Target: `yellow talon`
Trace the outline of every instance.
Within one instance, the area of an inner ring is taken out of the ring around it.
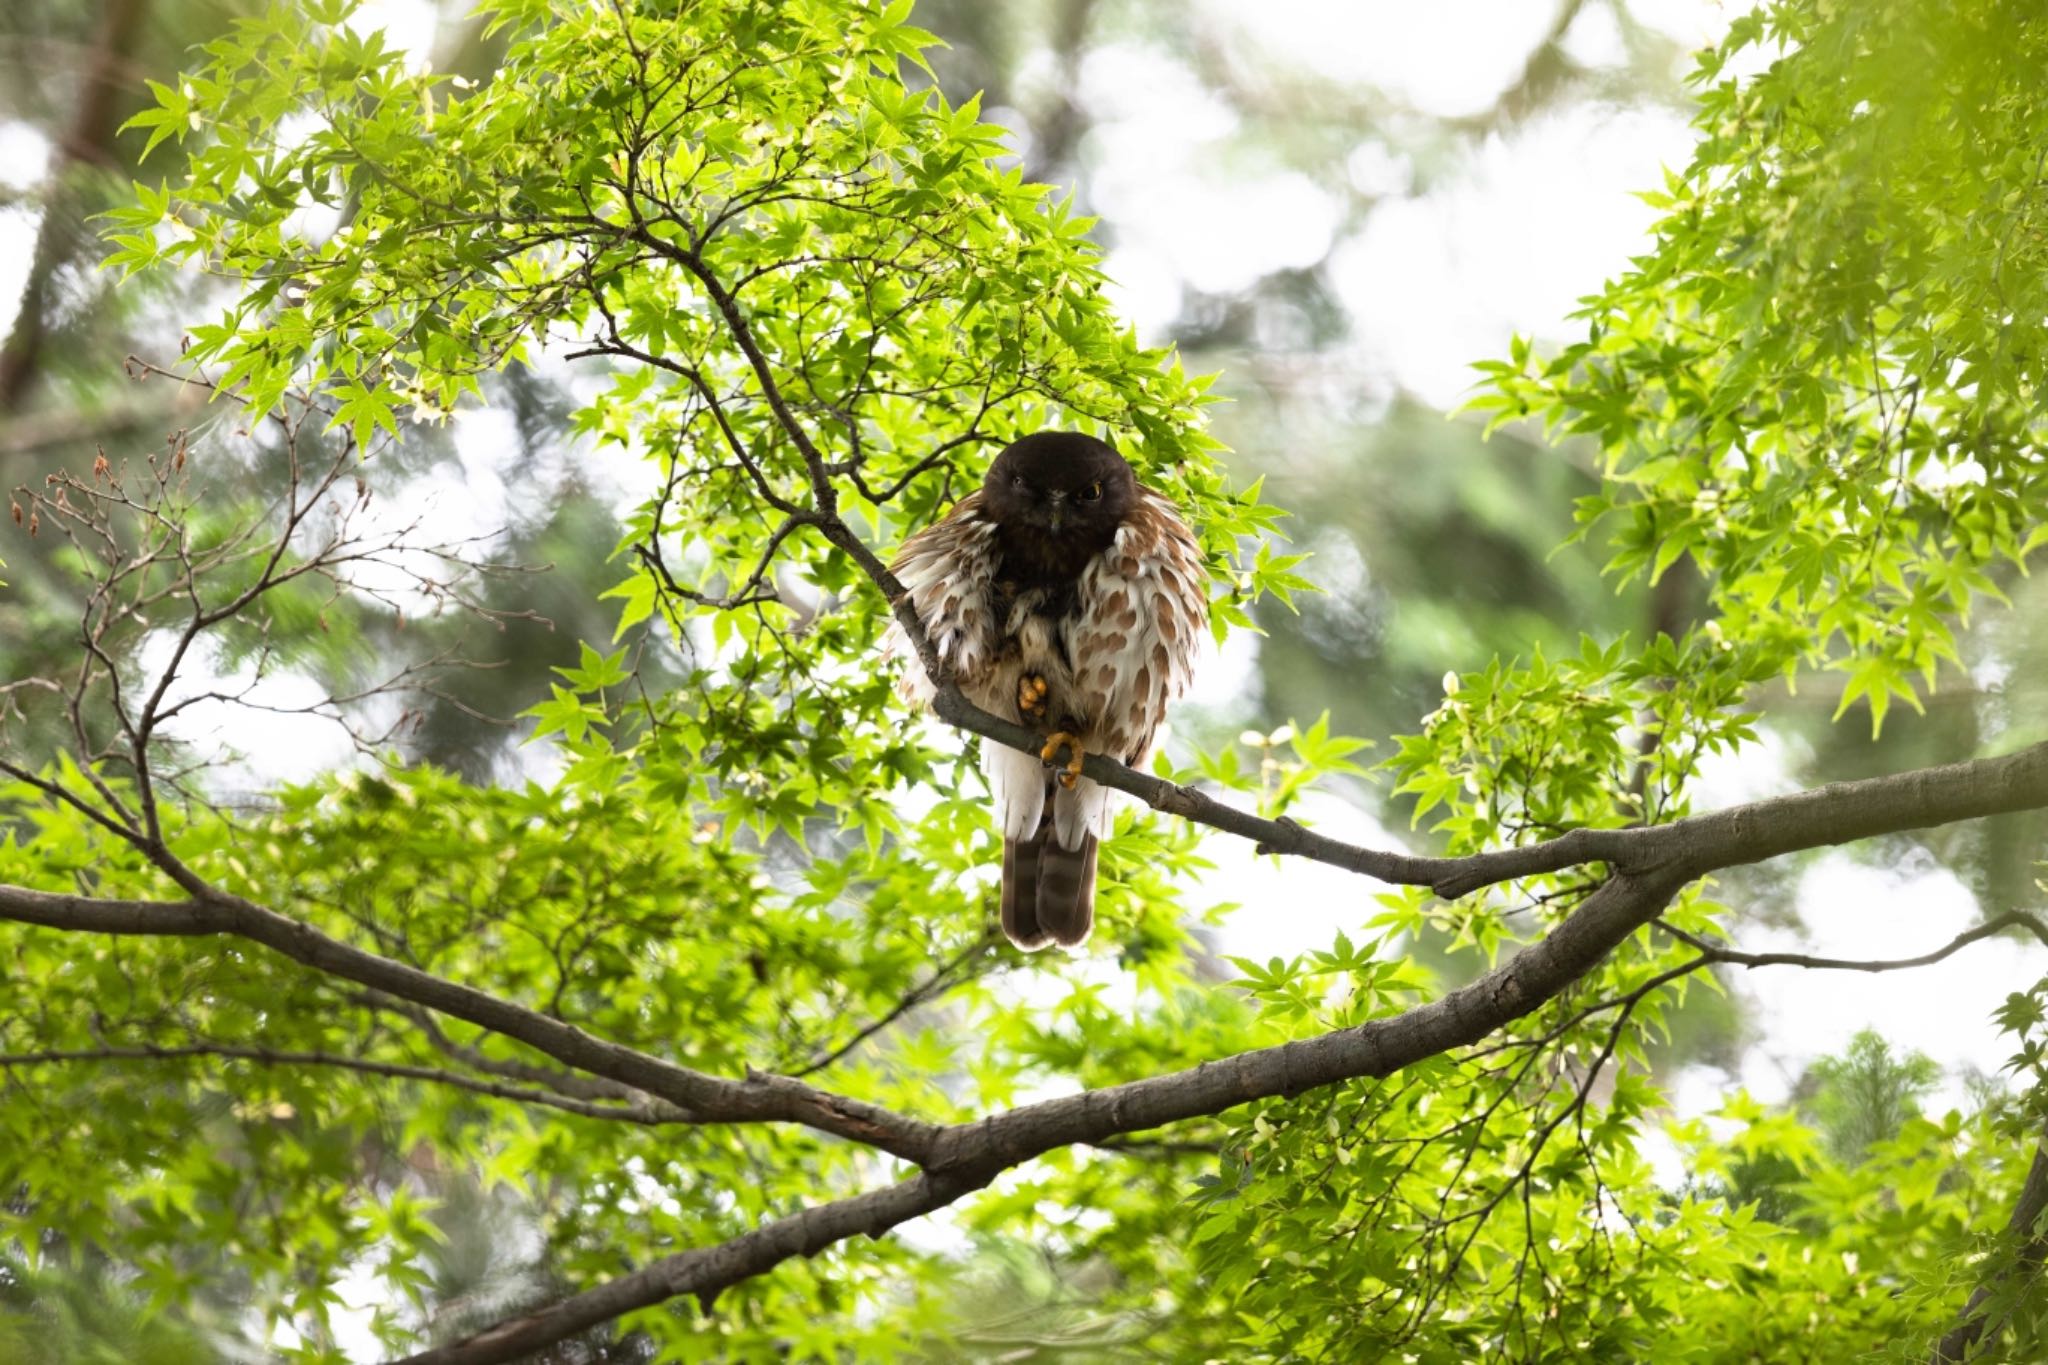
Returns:
[[[1018,706],[1021,715],[1032,721],[1044,721],[1048,709],[1047,695],[1049,690],[1046,680],[1041,676],[1033,674],[1024,674],[1018,680]]]
[[[1070,790],[1074,787],[1081,774],[1086,755],[1079,737],[1065,731],[1056,731],[1048,737],[1041,751],[1041,759],[1048,764],[1056,763],[1058,754],[1063,746],[1070,756],[1056,777],[1062,786]]]

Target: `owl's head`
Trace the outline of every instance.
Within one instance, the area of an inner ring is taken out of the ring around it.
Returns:
[[[1100,548],[1107,545],[1137,502],[1138,490],[1132,468],[1111,446],[1090,436],[1068,432],[1041,432],[1023,437],[1005,448],[992,464],[984,481],[984,503],[995,522],[1009,529],[1029,528],[1044,537]]]

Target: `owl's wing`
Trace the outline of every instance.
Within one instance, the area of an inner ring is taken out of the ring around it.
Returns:
[[[1067,634],[1076,685],[1088,714],[1088,729],[1097,747],[1132,766],[1145,760],[1169,702],[1186,691],[1207,634],[1207,578],[1198,544],[1169,501],[1142,487],[1137,508],[1119,529],[1114,542],[1081,575],[1079,619]],[[1110,820],[1109,791],[1084,778],[1056,799],[1053,818],[1062,847],[1077,848],[1083,832],[1105,835]]]
[[[1002,641],[992,592],[997,559],[995,526],[986,516],[978,490],[957,504],[947,517],[908,539],[890,567],[902,584],[940,658],[971,700],[987,709],[998,710],[1003,689],[995,675]],[[981,747],[981,764],[993,796],[993,818],[1009,840],[1028,840],[1037,832],[1046,806],[1047,773],[1040,757],[985,740]],[[900,693],[915,704],[929,705],[936,690],[900,625],[892,621],[883,641],[884,654],[906,660],[897,685]]]
[[[1067,635],[1078,685],[1089,712],[1089,727],[1102,749],[1131,765],[1143,761],[1169,702],[1185,692],[1207,633],[1207,578],[1198,544],[1169,502],[1147,489],[1141,489],[1138,507],[1119,529],[1111,547],[1096,558],[1082,575],[1079,619]]]
[[[996,562],[995,525],[985,517],[979,490],[962,499],[946,517],[907,539],[890,567],[904,588],[939,657],[963,686],[970,687],[992,666],[997,654],[997,629],[991,595]],[[893,620],[883,638],[883,655],[907,661],[897,687],[907,700],[928,705],[936,690],[901,625]]]

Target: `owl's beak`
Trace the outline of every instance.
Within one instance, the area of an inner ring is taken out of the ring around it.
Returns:
[[[1050,533],[1057,535],[1061,530],[1066,510],[1064,500],[1057,495],[1053,496],[1049,511],[1049,529]]]

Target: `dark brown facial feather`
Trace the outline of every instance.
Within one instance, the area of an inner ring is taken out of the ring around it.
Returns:
[[[997,526],[1003,578],[1023,587],[1057,587],[1072,583],[1094,557],[1110,547],[1118,529],[1138,502],[1136,478],[1127,462],[1109,445],[1080,433],[1042,432],[1023,437],[1006,448],[993,463],[983,484],[983,500],[989,517]]]

